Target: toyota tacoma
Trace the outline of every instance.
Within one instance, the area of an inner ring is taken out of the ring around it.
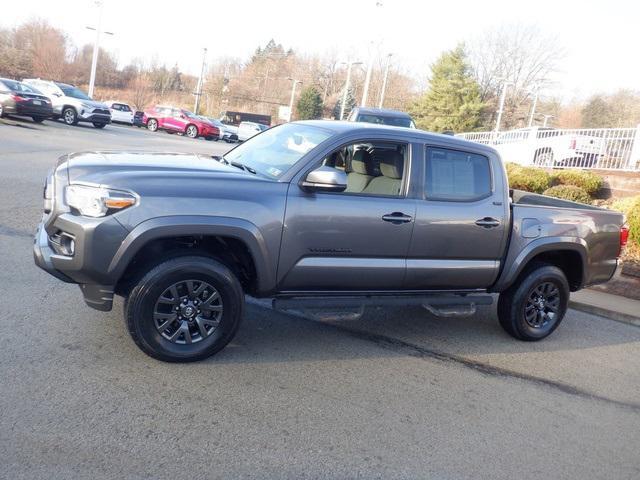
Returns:
[[[44,214],[34,240],[35,263],[62,281],[79,284],[86,303],[97,310],[110,311],[115,294],[124,297],[124,318],[133,340],[146,353],[163,361],[195,361],[220,351],[234,337],[242,316],[245,295],[273,298],[275,308],[329,308],[368,305],[423,305],[436,313],[460,312],[491,303],[499,293],[497,313],[500,324],[512,337],[531,342],[552,334],[565,316],[570,292],[611,279],[627,234],[622,213],[509,189],[503,163],[494,148],[448,136],[411,129],[344,122],[308,121],[281,125],[265,131],[219,157],[178,154],[110,152],[84,152],[63,156],[45,181]]]

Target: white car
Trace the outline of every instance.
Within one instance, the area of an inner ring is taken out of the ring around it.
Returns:
[[[240,122],[238,129],[238,140],[242,142],[265,130],[266,130],[270,127],[259,123],[251,122]]]
[[[492,146],[498,151],[504,160],[525,165],[532,165],[549,167],[560,166],[571,166],[585,168],[591,168],[596,166],[600,157],[605,154],[606,144],[603,139],[586,133],[580,130],[565,130],[546,127],[529,127],[500,133]]]
[[[108,106],[111,113],[112,118],[112,122],[124,123],[129,125],[133,125],[134,113],[132,108],[127,104],[123,102],[111,101],[105,101],[106,105]]]

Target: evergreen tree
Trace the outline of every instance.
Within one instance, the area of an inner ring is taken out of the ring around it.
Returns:
[[[345,104],[344,116],[343,119],[346,120],[348,116],[351,111],[357,104],[353,91],[350,87],[347,92],[347,96]],[[337,120],[340,120],[340,114],[344,89],[340,94],[337,100],[332,113],[333,117]]]
[[[300,120],[317,119],[322,117],[323,104],[321,96],[319,92],[315,86],[311,86],[304,89],[301,94],[296,105],[297,117]]]
[[[482,110],[484,106],[481,100],[479,85],[473,78],[462,44],[452,50],[444,53],[431,67],[432,73],[428,89],[418,101],[413,105],[411,112],[419,128],[432,131],[439,132],[450,130],[457,132],[471,131],[479,127]]]

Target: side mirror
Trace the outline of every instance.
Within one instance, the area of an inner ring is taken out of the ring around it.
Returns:
[[[52,94],[54,95],[52,96],[58,97],[62,97],[62,94],[57,92],[56,92]]]
[[[184,114],[180,114],[180,118],[182,119],[186,119],[186,116]]]
[[[328,166],[322,166],[308,173],[301,185],[304,190],[311,191],[324,191],[343,192],[347,187],[347,177],[345,172]]]

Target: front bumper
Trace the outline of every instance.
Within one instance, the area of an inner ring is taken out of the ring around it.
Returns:
[[[102,123],[107,124],[111,123],[111,116],[107,114],[98,113],[84,112],[85,113],[80,112],[78,115],[78,121],[96,123]]]
[[[109,271],[109,263],[128,232],[119,222],[112,217],[92,219],[65,213],[52,220],[45,215],[42,222],[38,225],[34,239],[33,254],[36,265],[55,277],[65,282],[79,284],[87,305],[101,311],[111,311],[115,286],[117,279]],[[72,255],[64,254],[53,240],[61,232],[74,240],[74,250]]]

